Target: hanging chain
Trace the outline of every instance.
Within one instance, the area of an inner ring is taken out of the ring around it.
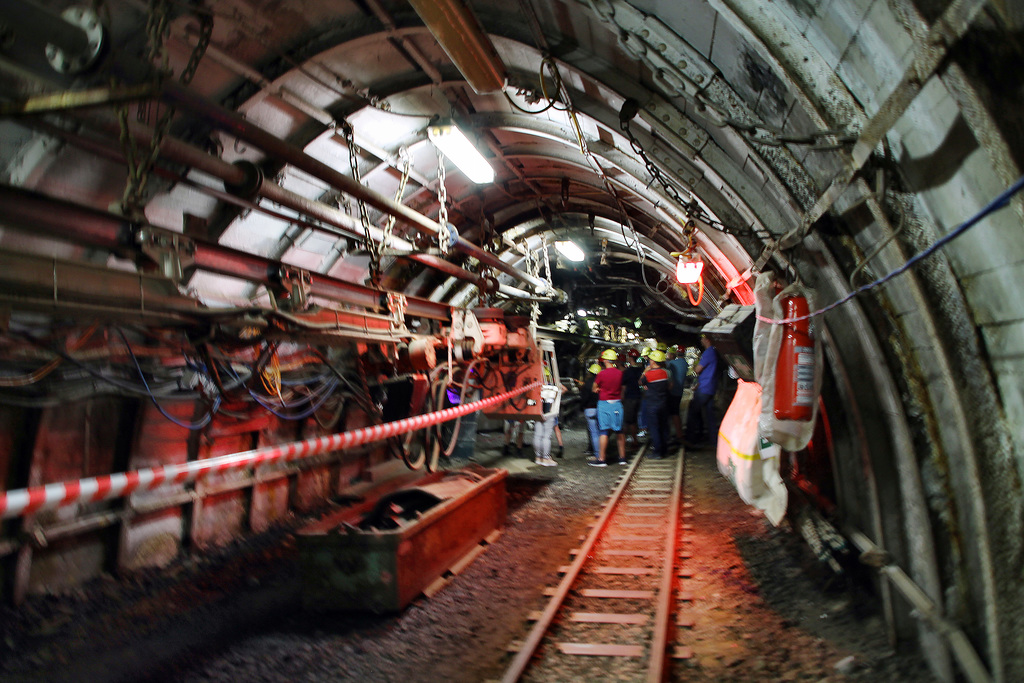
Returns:
[[[127,166],[127,180],[121,203],[123,213],[130,218],[139,218],[143,217],[142,204],[150,173],[157,160],[162,142],[168,131],[175,112],[174,107],[165,107],[155,125],[149,149],[144,151],[139,148],[129,130],[128,109],[127,104],[117,109],[120,128],[120,138]],[[169,76],[168,56],[163,47],[164,36],[167,32],[169,3],[165,0],[152,0],[146,26],[148,50],[147,59],[150,64],[160,61],[158,80]],[[186,86],[191,82],[209,45],[212,34],[214,20],[212,15],[199,13],[195,16],[199,22],[200,30],[197,43],[179,77],[181,83]],[[139,105],[136,116],[140,122],[147,121],[149,114],[149,106]]]
[[[439,150],[437,151],[438,165],[438,184],[437,191],[439,206],[438,221],[440,228],[438,235],[439,248],[441,252],[442,256],[447,256],[450,250],[451,234],[448,225],[448,216],[446,183],[445,160],[444,154]]]
[[[411,170],[411,161],[408,151],[404,146],[399,149],[399,159],[402,165],[401,176],[399,186],[396,192],[394,201],[400,204],[403,198]],[[385,225],[383,239],[381,245],[382,250],[390,248],[393,231],[397,216],[389,215]]]
[[[692,257],[697,245],[696,232],[697,232],[695,220],[690,219],[684,224],[683,235],[686,245],[684,249],[684,255],[687,259]]]
[[[365,203],[361,197],[355,197],[357,204],[360,222],[364,233],[364,246],[369,255],[369,261],[368,266],[370,282],[375,287],[379,287],[381,280],[381,246],[372,239],[370,221]],[[343,119],[340,124],[348,150],[351,173],[354,180],[358,183],[362,183],[359,170],[358,150],[354,138],[354,131],[351,125]]]
[[[631,121],[640,109],[635,100],[626,100],[620,112],[620,129],[627,137],[633,150],[644,164],[653,181],[657,181],[669,196],[670,200],[685,208],[690,215],[698,217],[711,228],[735,236],[754,237],[755,233],[751,229],[736,228],[727,226],[705,214],[696,202],[685,200],[674,185],[667,179],[658,166],[653,163],[631,129]]]

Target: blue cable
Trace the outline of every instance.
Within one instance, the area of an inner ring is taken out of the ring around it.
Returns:
[[[201,429],[210,424],[215,413],[218,411],[221,404],[221,398],[219,395],[215,397],[214,402],[211,408],[203,418],[197,422],[193,423],[184,423],[168,413],[165,410],[159,403],[156,397],[151,390],[136,356],[123,331],[118,328],[118,332],[137,370],[148,395],[154,405],[165,418],[180,427],[193,431]]]
[[[859,294],[885,283],[906,271],[922,260],[930,256],[950,242],[961,235],[993,212],[1006,206],[1011,198],[1024,187],[1024,175],[973,216],[946,235],[937,240],[927,248],[907,260],[904,264],[887,274],[854,290],[843,298],[825,307],[802,316],[778,320],[757,316],[760,321],[772,324],[788,324],[805,320],[818,316],[835,308],[849,301]]]

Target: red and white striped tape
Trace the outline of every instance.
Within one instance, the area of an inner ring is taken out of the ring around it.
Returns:
[[[138,490],[150,490],[166,483],[183,483],[207,474],[280,461],[288,462],[327,452],[355,447],[439,424],[500,403],[538,386],[539,382],[471,403],[435,412],[337,434],[197,461],[83,479],[79,480],[0,492],[0,518],[6,519],[66,506],[79,501],[96,502],[127,496]]]

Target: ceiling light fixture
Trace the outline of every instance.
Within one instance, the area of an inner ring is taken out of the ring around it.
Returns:
[[[563,241],[556,241],[555,244],[557,251],[570,261],[577,262],[584,261],[585,255],[581,248],[572,241],[565,240]]]
[[[692,258],[680,257],[677,262],[676,273],[676,279],[681,284],[693,284],[700,280],[704,265],[700,258]]]
[[[470,180],[476,183],[491,183],[494,179],[494,172],[488,162],[456,125],[452,124],[429,126],[427,130],[428,137],[433,144],[461,170]]]
[[[577,315],[580,317],[585,317],[587,314],[587,310],[581,308],[577,310]]]

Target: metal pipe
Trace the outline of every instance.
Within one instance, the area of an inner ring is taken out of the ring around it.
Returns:
[[[27,190],[0,184],[0,211],[4,224],[48,233],[57,237],[118,252],[136,248],[134,242],[135,227],[122,217]],[[202,269],[270,286],[276,286],[275,276],[283,265],[280,261],[264,258],[191,237],[196,249],[191,256],[196,266]],[[377,311],[386,309],[385,292],[316,273],[310,275],[310,289],[312,294]],[[414,297],[407,297],[407,315],[444,320],[450,319],[449,306]]]
[[[492,42],[466,4],[460,0],[409,0],[412,6],[450,59],[477,93],[495,92],[503,89],[507,78],[505,68]]]
[[[874,544],[866,535],[857,530],[848,530],[847,535],[862,553],[862,557],[866,556],[879,561],[867,563],[877,568],[910,603],[919,617],[928,622],[933,629],[949,641],[951,649],[967,680],[971,683],[992,683],[992,678],[982,661],[962,630],[944,617],[931,599],[899,566],[891,563],[889,554],[883,549]]]
[[[355,239],[364,239],[362,228],[353,217],[331,206],[302,196],[264,179],[257,189],[257,195],[333,226]],[[242,169],[187,143],[165,135],[160,144],[161,157],[185,165],[219,179],[227,185],[239,185],[245,182],[246,174]],[[450,276],[469,282],[482,289],[487,287],[486,281],[480,276],[445,260],[428,254],[412,253],[404,257]],[[129,125],[130,134],[144,146],[152,143],[153,129],[130,120]],[[118,134],[118,124],[107,118],[89,117],[88,122],[111,134]],[[409,241],[392,236],[390,245],[398,249],[414,249],[414,245]],[[383,243],[384,231],[374,225],[370,227],[370,238],[379,243]],[[57,130],[55,134],[66,135]]]
[[[165,99],[206,119],[213,125],[289,164],[376,208],[405,222],[421,233],[434,237],[441,231],[439,224],[420,213],[364,186],[351,177],[339,172],[296,147],[248,121],[240,115],[207,100],[178,83],[168,81],[163,89]],[[542,279],[521,271],[459,236],[454,247],[483,263],[530,284],[541,294],[548,292],[549,284]]]

